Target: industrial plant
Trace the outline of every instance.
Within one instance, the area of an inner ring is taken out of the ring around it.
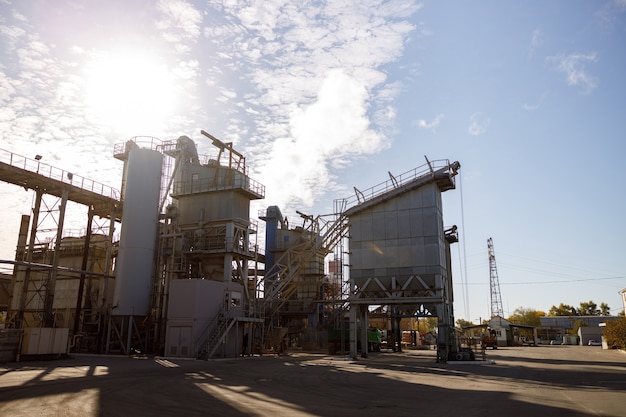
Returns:
[[[314,215],[296,211],[299,217],[287,219],[276,204],[252,215],[251,202],[265,198],[265,187],[250,177],[245,155],[227,143],[202,130],[203,139],[212,142],[211,155],[199,155],[195,141],[185,135],[171,141],[139,136],[114,146],[113,157],[120,161],[122,176],[120,190],[43,163],[40,156],[31,159],[0,149],[0,180],[34,193],[30,215],[22,215],[14,260],[1,260],[5,293],[0,295],[0,309],[6,314],[2,353],[14,360],[34,356],[79,353],[134,355],[145,354],[201,359],[284,353],[291,348],[365,357],[378,345],[371,341],[370,312],[385,311],[385,333],[397,333],[401,319],[436,316],[438,328],[433,343],[439,361],[471,359],[471,352],[461,346],[454,330],[453,288],[450,246],[458,240],[456,226],[444,226],[442,193],[454,189],[460,163],[446,160],[428,161],[403,174],[391,174],[376,186],[334,200],[332,214]],[[69,201],[82,208],[86,222],[79,233],[63,229]]]

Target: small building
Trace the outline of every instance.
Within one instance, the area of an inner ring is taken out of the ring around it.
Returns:
[[[490,329],[494,330],[497,341],[498,346],[508,346],[512,345],[512,333],[510,328],[511,324],[509,321],[499,316],[494,316],[489,320],[488,325]]]
[[[603,338],[604,326],[581,326],[578,330],[578,337],[581,345],[586,346],[592,340],[596,341],[601,342]]]
[[[479,338],[490,333],[495,334],[498,347],[507,346],[515,346],[524,344],[537,345],[537,329],[533,326],[514,324],[507,320],[499,316],[493,316],[487,323],[475,326],[471,326],[463,329],[466,332],[466,336],[472,338]],[[471,333],[467,334],[468,329]]]

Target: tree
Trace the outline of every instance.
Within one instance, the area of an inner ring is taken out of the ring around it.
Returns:
[[[600,304],[600,313],[602,316],[606,316],[610,315],[610,307],[604,302]]]
[[[514,324],[532,326],[536,327],[540,327],[540,317],[546,315],[545,312],[534,310],[534,309],[519,307],[514,312],[507,320]]]
[[[419,323],[419,333],[436,332],[438,325],[438,321],[437,317],[428,317],[424,318],[420,318],[418,319]]]
[[[601,303],[599,309],[597,304],[591,300],[587,302],[581,302],[579,308],[578,308],[562,303],[557,307],[553,305],[549,311],[549,316],[589,316],[610,315],[610,307],[605,303]]]
[[[461,318],[456,320],[456,325],[460,328],[465,328],[475,325],[471,322]]]
[[[618,320],[612,321],[607,322],[604,332],[604,336],[608,346],[611,348],[626,349],[626,316]]]
[[[600,315],[600,311],[597,307],[597,304],[590,300],[590,301],[586,302],[582,302],[580,303],[580,307],[578,310],[578,315],[585,316],[593,316]]]
[[[550,309],[548,313],[551,316],[568,316],[577,315],[577,309],[569,305],[561,303],[558,307],[557,307],[553,305]]]

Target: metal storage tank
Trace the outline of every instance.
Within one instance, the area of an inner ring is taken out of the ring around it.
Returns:
[[[457,348],[451,339],[454,320],[452,307],[453,299],[452,271],[450,265],[449,244],[455,241],[444,228],[441,192],[455,188],[454,177],[460,167],[459,162],[433,161],[442,167],[435,170],[429,160],[427,165],[405,173],[398,177],[391,176],[391,180],[364,192],[357,192],[358,204],[343,212],[349,219],[349,253],[351,289],[351,354],[356,355],[356,339],[352,333],[356,325],[356,307],[359,307],[362,323],[367,321],[367,305],[397,305],[396,309],[406,315],[438,316],[438,358],[446,359]]]
[[[149,149],[133,149],[129,152],[124,179],[125,189],[123,205],[122,226],[116,268],[115,288],[112,314],[119,316],[147,315],[149,311],[150,296],[157,230],[163,156],[160,152]]]
[[[350,237],[351,265],[350,274],[358,287],[365,287],[368,280],[375,279],[384,285],[384,290],[377,285],[369,288],[371,294],[385,298],[387,289],[393,288],[392,280],[402,278],[402,283],[409,276],[421,277],[405,284],[403,291],[411,290],[435,296],[430,291],[431,287],[441,288],[435,277],[440,276],[447,276],[446,246],[442,216],[441,193],[436,183],[430,183],[350,216]]]

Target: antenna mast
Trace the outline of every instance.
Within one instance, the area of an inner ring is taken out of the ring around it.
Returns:
[[[490,273],[490,280],[491,302],[491,317],[499,316],[503,318],[503,310],[498,277],[495,254],[492,237],[487,240],[488,244],[489,267]]]

